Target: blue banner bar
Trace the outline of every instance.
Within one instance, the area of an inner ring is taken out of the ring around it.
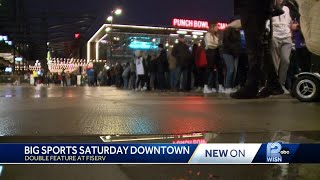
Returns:
[[[0,144],[0,164],[19,163],[37,164],[44,163],[51,163],[55,164],[66,163],[86,163],[90,164],[101,163],[187,163],[196,149],[197,145],[162,144]]]
[[[129,163],[138,164],[142,163],[157,164],[184,164],[188,163],[197,164],[264,164],[301,163],[320,163],[320,144],[287,144],[274,142],[276,143],[256,144],[201,144],[197,145],[193,144],[0,144],[0,164],[106,164],[110,163],[115,164],[124,164]]]

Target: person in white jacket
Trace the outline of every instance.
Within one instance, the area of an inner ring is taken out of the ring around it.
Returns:
[[[136,91],[139,91],[141,89],[143,91],[147,90],[147,88],[145,86],[146,81],[145,72],[145,61],[142,52],[138,50],[138,51],[135,52],[136,60],[135,58],[136,72],[138,79],[137,77]]]
[[[285,88],[285,83],[287,78],[287,74],[290,62],[290,57],[293,46],[292,38],[291,25],[292,20],[290,14],[290,10],[287,6],[283,6],[283,0],[276,0],[277,5],[282,6],[282,10],[284,11],[284,14],[272,18],[273,28],[273,42],[271,50],[272,56],[274,63],[276,71],[277,72],[279,77],[279,81],[282,86],[285,93],[289,95],[289,91]],[[270,22],[267,23],[267,28],[270,29]]]
[[[301,29],[305,38],[306,43],[308,50],[312,52],[314,54],[320,56],[320,42],[319,44],[320,38],[320,1],[318,0],[297,0],[297,1],[299,5],[299,10],[301,15],[300,22]]]

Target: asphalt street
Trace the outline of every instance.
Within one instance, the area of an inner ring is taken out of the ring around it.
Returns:
[[[216,132],[273,132],[281,130],[286,131],[320,131],[320,103],[305,104],[288,96],[271,97],[267,99],[249,100],[234,100],[224,95],[211,95],[205,98],[202,94],[188,93],[137,92],[118,90],[111,87],[69,87],[65,88],[61,87],[6,86],[2,85],[0,89],[0,135],[5,136],[30,136],[39,135],[43,136],[106,135],[128,135],[159,134],[170,134],[211,131]]]
[[[203,133],[201,137],[209,143],[258,143],[276,141],[299,143],[320,143],[320,103],[305,104],[288,96],[278,96],[265,99],[249,100],[234,100],[225,95],[216,95],[204,96],[200,93],[146,92],[138,92],[119,90],[112,87],[60,87],[56,86],[46,87],[0,85],[0,137],[0,142],[7,143],[31,143],[109,143],[103,139],[132,143],[140,142],[153,143],[171,143],[183,134]],[[251,166],[243,166],[175,165],[163,165],[159,166],[151,165],[97,165],[93,166],[85,165],[50,165],[0,165],[0,179],[48,179],[115,179],[119,180],[136,179],[157,180],[167,179],[171,180],[210,179],[220,180],[229,179],[259,179],[264,180],[283,179],[287,180],[310,179],[320,179],[319,165]],[[148,141],[141,141],[137,139],[152,139]]]

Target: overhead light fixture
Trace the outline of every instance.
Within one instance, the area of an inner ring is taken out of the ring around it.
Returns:
[[[187,33],[187,31],[182,31],[180,30],[176,32],[179,34],[181,34],[186,35]]]
[[[12,45],[12,41],[6,41],[4,42],[11,46]]]
[[[191,33],[194,35],[202,36],[204,33],[202,32],[199,32],[195,31]]]
[[[170,36],[177,37],[179,35],[177,34],[170,34]]]
[[[196,35],[191,36],[195,39],[197,39],[199,37]]]
[[[111,31],[111,27],[107,27],[106,30],[106,32],[110,32]]]
[[[0,40],[4,41],[8,41],[8,37],[6,36],[0,36]]]
[[[122,9],[117,9],[113,12],[117,15],[121,15],[122,13]]]
[[[108,16],[107,20],[108,22],[112,22],[113,20],[113,16]]]

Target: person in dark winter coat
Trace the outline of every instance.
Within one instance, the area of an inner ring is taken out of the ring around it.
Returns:
[[[128,62],[125,67],[124,72],[123,70],[122,76],[124,83],[124,87],[122,88],[127,89],[128,89],[129,80],[130,72],[130,63]]]
[[[167,71],[168,67],[168,61],[166,49],[165,50],[163,44],[159,44],[159,51],[160,53],[156,60],[156,67],[157,73],[156,77],[159,90],[164,90],[165,88],[165,83],[166,85],[165,78],[165,72]]]
[[[149,85],[152,91],[153,90],[157,88],[156,81],[157,66],[156,62],[156,58],[153,54],[153,56],[149,55],[147,59],[148,64],[149,76]]]
[[[233,27],[229,26],[224,32],[223,37],[223,49],[222,47],[224,61],[226,66],[225,88],[225,93],[231,93],[233,90],[230,88],[234,88],[234,84],[237,72],[238,63],[239,59],[239,56],[241,48],[240,29],[237,29]]]
[[[187,86],[190,84],[191,86],[191,71],[190,67],[192,62],[192,56],[190,51],[189,50],[189,46],[185,43],[185,39],[183,35],[179,35],[179,42],[176,44],[175,45],[172,50],[172,56],[176,58],[177,74],[176,80],[177,78],[177,83],[176,88],[179,89],[180,89],[180,82],[181,76],[182,74],[183,78],[182,88],[184,91],[188,91],[192,88]]]

